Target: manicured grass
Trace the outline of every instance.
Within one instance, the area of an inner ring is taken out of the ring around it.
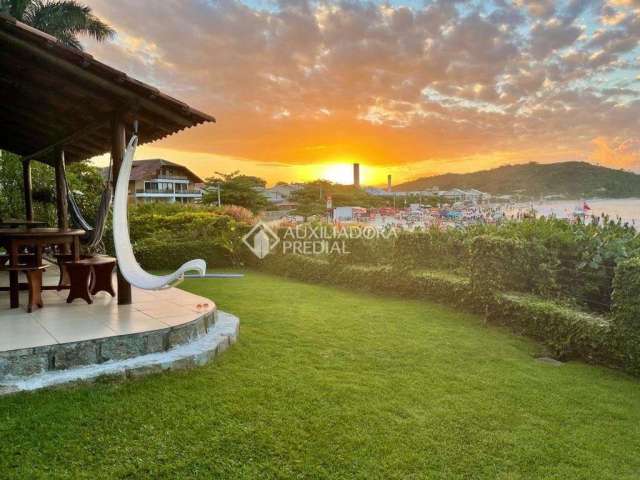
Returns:
[[[556,367],[533,360],[538,345],[498,329],[487,327],[476,317],[423,302],[375,297],[253,273],[240,280],[187,281],[183,288],[215,299],[220,307],[241,317],[241,340],[213,364],[190,371],[156,375],[135,381],[0,397],[0,479],[11,478],[203,478],[422,478],[553,479],[640,478],[640,382],[616,372],[575,362]]]

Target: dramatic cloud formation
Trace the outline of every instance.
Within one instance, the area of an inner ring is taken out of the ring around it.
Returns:
[[[282,0],[272,3],[244,3],[234,0],[151,1],[89,0],[96,13],[112,23],[120,35],[109,44],[86,44],[92,54],[218,117],[219,124],[194,129],[164,141],[161,147],[246,160],[238,168],[268,164],[274,169],[356,159],[409,178],[427,172],[468,171],[508,162],[590,159],[615,166],[639,170],[638,139],[640,123],[639,71],[640,7],[636,1],[569,0],[565,2],[536,0],[438,1],[416,4]]]

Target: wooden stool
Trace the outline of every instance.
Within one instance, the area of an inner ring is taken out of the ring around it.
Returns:
[[[69,294],[67,298],[67,304],[78,298],[84,299],[88,304],[92,304],[93,302],[89,292],[89,288],[92,271],[92,266],[84,260],[81,260],[76,262],[72,261],[63,263],[65,269],[69,277]]]
[[[73,262],[75,257],[71,254],[55,254],[56,261],[59,269],[59,280],[57,290],[68,288],[70,284],[70,279],[65,267],[65,262]],[[81,254],[80,259],[91,258]]]
[[[26,265],[19,265],[15,266],[4,266],[0,268],[2,270],[24,272],[27,278],[28,286],[28,303],[27,310],[30,314],[34,307],[42,308],[43,304],[42,295],[43,273],[46,269],[46,266]]]
[[[94,256],[81,261],[92,265],[93,271],[91,286],[91,294],[94,295],[101,291],[109,293],[112,297],[116,297],[112,282],[112,277],[113,271],[116,265],[116,258],[105,256]]]

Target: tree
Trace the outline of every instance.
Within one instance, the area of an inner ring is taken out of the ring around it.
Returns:
[[[68,46],[83,49],[77,36],[85,35],[93,38],[98,41],[103,41],[113,36],[115,32],[109,25],[93,15],[90,7],[79,3],[73,0],[0,0],[0,12],[10,15],[18,20],[55,37]]]
[[[203,203],[213,204],[217,204],[218,200],[218,187],[220,190],[220,198],[222,205],[234,205],[244,207],[256,213],[263,209],[268,205],[268,201],[261,191],[266,186],[266,181],[258,177],[253,176],[241,175],[238,170],[228,174],[217,172],[215,177],[206,178],[205,193],[203,197]]]
[[[318,180],[304,184],[303,188],[292,193],[291,200],[298,204],[293,213],[307,217],[313,215],[323,215],[326,211],[326,198],[331,195],[333,207],[346,206],[357,206],[367,208],[373,208],[387,205],[391,201],[385,197],[377,197],[369,194],[365,191],[354,187],[350,185],[345,185],[335,184],[325,180]]]

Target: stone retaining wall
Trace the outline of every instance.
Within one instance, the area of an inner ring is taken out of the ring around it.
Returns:
[[[109,361],[117,361],[154,353],[163,352],[180,345],[189,343],[206,334],[215,323],[217,318],[217,311],[213,310],[188,323],[164,329],[77,342],[2,352],[0,352],[0,381],[18,377],[25,377],[41,374],[48,371],[64,370],[87,365],[100,364]]]

